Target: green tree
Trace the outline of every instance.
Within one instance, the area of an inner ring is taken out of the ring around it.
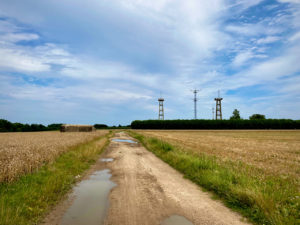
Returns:
[[[237,119],[241,119],[239,111],[236,109],[233,111],[233,114],[230,118],[230,120]]]
[[[262,119],[266,119],[265,116],[266,115],[258,114],[254,114],[248,118],[251,120]]]
[[[13,126],[12,123],[6,120],[2,119],[0,119],[0,132],[7,132],[12,131]]]

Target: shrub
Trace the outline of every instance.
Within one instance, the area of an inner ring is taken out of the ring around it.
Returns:
[[[251,120],[260,119],[266,119],[265,116],[266,115],[258,114],[254,114],[248,118]]]

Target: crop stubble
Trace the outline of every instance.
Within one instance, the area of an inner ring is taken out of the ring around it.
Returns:
[[[267,174],[276,174],[284,177],[286,176],[295,178],[300,183],[300,131],[260,131],[256,130],[250,131],[241,130],[235,131],[229,131],[207,130],[199,131],[151,130],[143,130],[138,132],[144,135],[159,138],[195,153],[203,153],[216,156],[219,160],[238,160],[261,169]]]
[[[66,151],[71,147],[81,143],[89,141],[95,138],[106,134],[108,131],[84,132],[78,132],[64,133],[49,131],[51,132],[39,132],[17,133],[0,133],[0,182],[6,181],[11,182],[21,175],[31,172],[38,168],[45,163],[53,161],[57,156]]]
[[[175,168],[184,173],[186,177],[203,187],[214,192],[231,207],[240,212],[254,222],[258,224],[299,224],[300,219],[299,215],[300,205],[299,197],[300,185],[300,132],[297,130],[272,131],[268,130],[222,130],[185,130],[135,130],[144,136],[134,135],[147,146],[152,151],[161,158]]]

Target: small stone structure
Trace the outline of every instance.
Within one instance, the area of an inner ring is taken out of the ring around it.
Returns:
[[[61,127],[60,131],[63,132],[89,132],[96,131],[95,127],[91,125],[77,125],[67,124],[63,124]]]

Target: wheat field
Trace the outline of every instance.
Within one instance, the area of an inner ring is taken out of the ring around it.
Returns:
[[[191,130],[187,131],[175,130],[137,130],[138,133],[148,136],[159,138],[181,147],[189,151],[196,153],[203,153],[216,156],[219,160],[228,160],[241,161],[261,169],[267,174],[271,173],[285,177],[285,176],[294,177],[300,182],[300,131],[296,130],[283,131],[275,130],[234,130],[232,131],[228,130],[224,131],[216,130]]]
[[[48,132],[38,132],[16,133],[0,133],[0,182],[6,181],[9,182],[13,181],[21,175],[32,172],[45,163],[53,161],[57,156],[66,151],[72,146],[89,141],[95,138],[106,134],[109,131],[83,132],[79,132],[61,133],[57,131],[50,131]]]

